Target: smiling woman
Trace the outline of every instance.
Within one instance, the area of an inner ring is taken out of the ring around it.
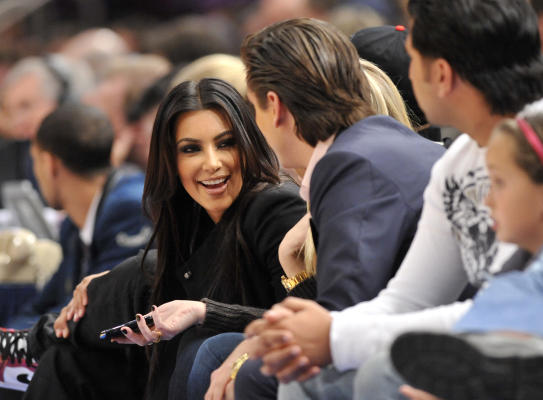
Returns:
[[[168,396],[170,375],[177,367],[175,385],[183,385],[199,345],[204,339],[222,331],[241,331],[254,316],[254,307],[267,308],[286,296],[281,280],[282,270],[278,258],[278,246],[284,235],[305,214],[305,203],[299,198],[297,185],[280,181],[278,161],[257,127],[247,103],[233,87],[218,79],[205,79],[198,82],[187,81],[172,89],[159,108],[153,130],[143,198],[145,209],[155,226],[151,241],[157,250],[148,249],[138,256],[127,260],[107,274],[93,280],[88,287],[88,304],[84,318],[79,320],[70,339],[74,342],[50,346],[40,355],[40,363],[26,394],[29,399],[46,397],[60,399],[89,398],[89,390],[98,398],[142,398],[148,367],[142,347],[115,347],[97,338],[99,331],[138,317],[139,334],[125,326],[121,330],[125,336],[114,340],[119,343],[153,344],[147,398],[162,399]],[[154,326],[148,328],[142,317],[153,305]],[[230,307],[236,311],[225,321],[220,311]],[[38,326],[35,330],[38,336],[46,335]],[[58,356],[64,360],[57,366]]]

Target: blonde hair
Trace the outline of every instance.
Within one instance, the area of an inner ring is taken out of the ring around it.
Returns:
[[[213,54],[207,56],[201,57],[180,70],[172,80],[172,87],[177,86],[179,83],[190,80],[199,81],[205,78],[215,78],[223,80],[232,85],[242,96],[246,96],[247,87],[245,77],[245,68],[240,58],[235,56],[224,54]]]
[[[397,88],[387,74],[374,64],[364,59],[360,59],[360,64],[361,68],[365,74],[369,85],[369,92],[371,104],[377,114],[386,115],[391,117],[410,128],[413,129],[404,101]],[[300,250],[301,255],[303,251],[303,256],[305,267],[307,272],[313,275],[316,273],[316,266],[317,262],[316,251],[312,235],[311,229],[308,229],[305,241]]]
[[[370,86],[370,96],[371,102],[377,114],[386,115],[391,117],[410,128],[413,129],[413,127],[406,108],[404,100],[395,85],[386,73],[373,63],[364,59],[360,59],[360,64],[365,74]]]

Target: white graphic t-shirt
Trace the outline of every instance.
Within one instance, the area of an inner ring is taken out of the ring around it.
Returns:
[[[468,283],[478,287],[485,283],[489,277],[500,271],[503,264],[516,250],[516,246],[498,242],[494,233],[489,209],[485,204],[485,198],[489,188],[489,181],[485,165],[485,149],[480,147],[466,134],[458,138],[440,160],[434,165],[430,181],[424,193],[424,204],[416,235],[411,246],[396,275],[375,299],[354,306],[340,312],[333,313],[330,343],[334,365],[340,370],[356,368],[363,364],[369,356],[387,347],[398,334],[412,330],[448,330],[470,307],[471,301],[455,302]]]

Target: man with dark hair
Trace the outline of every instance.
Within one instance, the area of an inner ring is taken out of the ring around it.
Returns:
[[[40,314],[50,311],[58,311],[71,297],[73,288],[85,276],[105,271],[136,252],[145,245],[150,233],[149,223],[141,211],[141,199],[143,187],[143,175],[129,170],[112,170],[110,166],[110,156],[113,139],[113,131],[107,117],[97,109],[79,104],[67,104],[60,107],[44,119],[31,146],[35,174],[44,198],[51,207],[65,211],[68,216],[61,226],[60,240],[63,250],[63,260],[58,270],[32,305],[31,314],[12,322],[8,326],[21,328],[30,326]]]
[[[354,398],[394,398],[398,395],[396,381],[380,376],[388,360],[387,347],[399,333],[415,329],[447,330],[470,308],[471,302],[454,302],[468,282],[479,288],[491,275],[507,268],[503,264],[515,249],[498,242],[493,231],[488,208],[484,203],[489,181],[484,161],[485,147],[493,127],[502,117],[515,115],[526,104],[543,97],[543,68],[536,17],[527,0],[450,0],[445,8],[440,0],[410,0],[409,5],[412,28],[406,46],[411,58],[410,76],[418,103],[430,122],[439,125],[450,125],[468,134],[460,136],[434,167],[431,180],[425,192],[425,202],[417,233],[409,251],[396,275],[375,299],[336,313],[329,313],[313,302],[297,299],[286,299],[267,319],[256,322],[248,328],[248,334],[260,334],[262,346],[255,354],[262,356],[268,373],[274,374],[284,382],[300,377],[306,378],[311,365],[322,365],[333,362],[335,369],[327,369],[306,383],[285,386],[280,398],[352,398],[354,381]],[[338,373],[350,369],[358,369],[358,375]],[[285,347],[284,338],[293,343]]]
[[[31,146],[31,151],[35,174],[45,201],[52,207],[66,212],[67,216],[61,227],[60,240],[63,252],[63,259],[57,271],[34,301],[17,317],[6,324],[9,328],[23,329],[32,326],[42,314],[59,311],[71,298],[73,289],[85,276],[104,273],[125,259],[135,254],[146,245],[151,233],[150,223],[143,215],[141,204],[144,178],[142,173],[130,170],[116,170],[111,168],[110,157],[114,134],[107,116],[98,109],[77,103],[69,103],[59,107],[44,119]],[[14,335],[28,335],[26,331],[0,330],[1,343],[14,343]],[[40,322],[52,326],[52,320],[41,318]],[[5,369],[10,367],[6,360],[0,360]],[[2,382],[0,387],[10,386],[8,382]]]

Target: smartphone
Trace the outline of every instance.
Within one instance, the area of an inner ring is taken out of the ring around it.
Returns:
[[[133,320],[125,323],[109,329],[104,330],[100,332],[99,337],[102,340],[109,340],[116,337],[124,337],[124,335],[120,329],[124,327],[128,327],[135,332],[140,332],[136,320]],[[151,314],[144,317],[147,326],[154,326],[154,322]]]

